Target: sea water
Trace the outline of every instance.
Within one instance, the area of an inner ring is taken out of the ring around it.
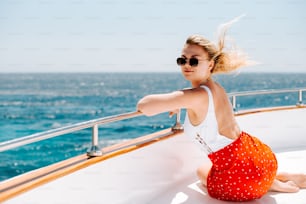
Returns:
[[[5,74],[1,73],[0,78],[0,142],[2,142],[20,137],[93,119],[135,111],[137,102],[140,98],[148,94],[163,93],[185,88],[191,85],[184,80],[180,73],[55,73]],[[91,128],[74,133],[31,144],[0,153],[0,181],[43,166],[85,153],[91,144]],[[225,89],[228,93],[232,92],[273,89],[294,88],[306,87],[306,74],[296,73],[239,73],[241,74],[219,75],[214,77]],[[174,124],[174,118],[170,119],[166,112],[157,116],[148,118],[144,116],[127,120],[99,126],[99,145],[103,147],[160,130],[169,127]],[[268,95],[259,97],[243,97],[237,101],[237,108],[243,109],[268,106],[289,105],[295,104],[298,99],[297,93],[287,93],[272,96]]]

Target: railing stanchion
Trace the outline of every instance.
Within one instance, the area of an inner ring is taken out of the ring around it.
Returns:
[[[232,97],[232,105],[234,113],[238,112],[237,111],[236,102],[236,97],[234,94]]]
[[[181,111],[180,109],[176,115],[176,121],[173,127],[172,126],[172,131],[182,131],[183,130],[183,126],[180,121]]]
[[[98,156],[102,156],[103,154],[100,148],[99,149],[98,141],[99,143],[98,134],[98,124],[95,124],[92,128],[92,145],[90,149],[87,153],[88,156],[93,157]]]
[[[296,105],[299,107],[303,106],[303,98],[302,100],[303,96],[302,94],[303,90],[301,88],[299,91],[299,99]]]

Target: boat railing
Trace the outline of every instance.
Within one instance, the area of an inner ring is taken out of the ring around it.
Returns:
[[[74,132],[89,128],[92,128],[92,143],[91,147],[87,153],[87,155],[91,157],[96,156],[102,156],[102,151],[98,144],[99,139],[98,134],[98,126],[104,124],[133,118],[138,117],[144,115],[140,112],[136,111],[137,112],[132,112],[100,118],[79,123],[74,124],[67,126],[38,133],[23,137],[7,141],[0,143],[0,152],[1,152],[29,144],[48,139]],[[177,131],[182,130],[182,126],[180,123],[180,111],[176,115],[176,122],[172,128],[173,131]]]
[[[258,95],[277,94],[286,93],[297,92],[298,94],[298,101],[296,102],[296,106],[301,107],[304,105],[303,102],[303,92],[306,91],[306,88],[296,88],[292,89],[285,89],[275,90],[277,89],[271,90],[262,90],[254,91],[238,92],[234,92],[227,95],[231,98],[231,100],[233,109],[236,114],[238,112],[237,103],[237,97],[247,96]]]
[[[11,140],[0,143],[0,152],[8,150],[25,145],[48,139],[59,136],[85,129],[92,128],[92,143],[91,147],[87,153],[88,157],[100,156],[104,154],[98,144],[99,139],[98,134],[98,125],[134,118],[144,115],[140,112],[131,112],[118,115],[111,116],[100,118],[79,123],[55,129],[50,130]],[[283,93],[292,92],[298,92],[299,94],[297,106],[303,106],[303,91],[306,91],[306,88],[295,88],[297,89],[270,90],[254,91],[244,92],[230,93],[228,96],[232,98],[232,105],[235,112],[237,111],[236,102],[237,97],[244,96],[256,95],[269,94]],[[175,124],[172,128],[172,131],[181,131],[183,128],[180,122],[180,117],[181,113],[179,111],[176,115],[176,120]]]

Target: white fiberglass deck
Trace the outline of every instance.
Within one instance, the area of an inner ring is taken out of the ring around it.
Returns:
[[[113,203],[131,203],[135,204],[152,203],[164,204],[173,203],[188,203],[193,204],[202,203],[208,203],[213,204],[226,202],[213,199],[208,196],[206,190],[198,181],[195,172],[196,168],[203,162],[208,161],[207,157],[186,137],[182,134],[171,138],[119,156],[109,159],[76,172],[56,180],[20,195],[5,202],[6,203],[22,203],[26,204],[51,203]],[[237,117],[238,122],[243,130],[260,138],[277,152],[277,157],[279,161],[279,170],[284,170],[294,172],[306,172],[306,108],[298,109],[259,113]],[[291,203],[306,203],[306,190],[302,190],[298,193],[269,193],[262,198],[248,203],[280,204]]]

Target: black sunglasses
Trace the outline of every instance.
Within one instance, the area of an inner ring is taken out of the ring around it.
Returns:
[[[189,65],[192,67],[196,67],[198,65],[199,61],[197,58],[192,57],[192,58],[189,59]],[[177,58],[176,63],[177,61],[177,65],[182,66],[186,64],[187,63],[187,59],[182,57],[178,57],[180,58]]]

